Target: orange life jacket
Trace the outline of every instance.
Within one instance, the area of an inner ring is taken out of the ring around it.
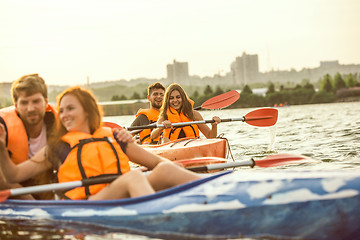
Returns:
[[[164,135],[163,136],[168,138],[172,141],[178,139],[180,133],[182,129],[187,137],[199,137],[199,129],[197,125],[191,125],[189,126],[179,127],[175,127],[171,129],[164,129],[163,131]],[[181,110],[180,114],[174,109],[170,107],[167,110],[167,114],[168,120],[172,123],[187,122],[189,122],[194,121],[185,116]]]
[[[109,174],[123,174],[130,171],[129,159],[121,149],[120,145],[116,141],[110,128],[104,127],[99,127],[92,135],[84,132],[69,132],[62,137],[62,140],[70,145],[71,149],[64,162],[60,167],[58,171],[58,181],[61,182],[77,181],[91,177]],[[108,184],[99,184],[88,187],[81,187],[68,191],[65,195],[71,199],[85,199],[90,195],[96,194]]]
[[[151,124],[155,122],[157,122],[160,112],[154,109],[139,109],[139,110],[136,115],[136,117],[137,117],[142,114],[144,114],[148,119],[149,120],[149,124]],[[140,143],[142,144],[145,142],[152,144],[157,144],[160,138],[160,136],[159,136],[155,139],[151,139],[150,137],[152,129],[144,129],[139,133],[140,139]]]
[[[8,143],[7,148],[11,155],[12,160],[16,165],[28,159],[29,149],[28,137],[26,131],[25,127],[14,106],[10,106],[0,110],[0,116],[4,119],[7,129],[7,141]],[[56,116],[56,110],[50,105],[48,105],[46,111],[46,112],[50,112]]]

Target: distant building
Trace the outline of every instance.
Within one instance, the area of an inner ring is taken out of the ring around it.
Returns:
[[[258,56],[257,54],[251,55],[249,55],[244,52],[242,56],[240,57],[236,57],[236,59],[231,65],[231,70],[233,78],[234,84],[244,85],[252,83],[258,81],[259,73],[259,67]]]
[[[253,89],[252,90],[253,94],[261,95],[262,96],[266,96],[266,93],[268,89],[266,88],[255,88]]]
[[[3,98],[11,98],[11,89],[12,83],[10,82],[4,82],[0,83],[0,97]]]
[[[189,82],[189,76],[188,63],[186,62],[178,62],[175,60],[173,60],[173,64],[168,64],[167,67],[167,80],[170,82],[174,82],[182,84],[188,84]]]
[[[147,99],[137,99],[135,100],[129,100],[113,101],[99,102],[99,104],[102,108],[104,113],[104,116],[111,116],[130,115],[135,115],[140,108],[144,108],[142,109],[148,108],[149,103]]]
[[[12,105],[12,101],[11,90],[12,83],[7,82],[4,82],[0,83],[0,108],[5,107],[11,105]]]
[[[340,66],[339,61],[335,60],[337,61],[320,61],[320,68],[339,68]]]
[[[284,83],[288,85],[291,83],[295,84],[297,83],[301,83],[303,79],[309,80],[311,82],[315,83],[322,79],[326,74],[333,76],[337,73],[344,75],[352,73],[356,76],[360,74],[360,64],[340,64],[338,60],[334,61],[321,61],[319,66],[315,68],[304,68],[299,71],[292,69],[291,70],[273,71],[261,73],[259,79],[263,82],[273,82]]]

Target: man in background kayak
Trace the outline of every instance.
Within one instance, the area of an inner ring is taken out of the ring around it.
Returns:
[[[55,111],[48,103],[48,94],[47,87],[44,80],[37,73],[23,76],[12,83],[11,92],[14,106],[7,107],[0,110],[0,123],[4,125],[6,133],[6,146],[11,159],[16,165],[32,157],[47,144],[47,140],[50,135],[51,130],[55,121]],[[49,183],[51,175],[51,171],[47,171],[25,182],[21,183],[22,186],[30,186],[40,184]],[[0,174],[0,188],[4,189],[16,187],[16,185],[11,185],[6,182],[2,174]],[[50,199],[52,194],[46,193],[34,195],[35,199]]]
[[[161,83],[157,82],[156,83],[149,85],[147,89],[148,93],[147,97],[150,104],[150,109],[139,109],[136,115],[136,118],[130,126],[141,126],[151,124],[157,122],[164,96],[165,88]],[[139,134],[140,137],[139,144],[157,144],[159,140],[160,136],[155,139],[151,139],[150,136],[152,129],[143,129]]]

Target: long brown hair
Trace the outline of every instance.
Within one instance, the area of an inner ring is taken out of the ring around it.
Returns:
[[[67,95],[71,95],[77,98],[86,113],[88,113],[88,121],[91,135],[99,128],[101,124],[103,113],[101,107],[97,103],[95,98],[91,92],[82,88],[75,86],[77,87],[72,87],[65,90],[57,96],[57,110],[59,114],[60,104],[63,97]],[[61,147],[61,137],[65,135],[68,132],[64,126],[61,122],[59,116],[57,119],[57,123],[55,127],[56,129],[51,133],[53,133],[49,140],[49,153],[48,151],[49,160],[52,164],[55,169],[59,163],[57,153],[62,150],[58,148]]]
[[[183,114],[187,117],[192,120],[194,120],[192,101],[188,96],[185,91],[179,84],[173,83],[166,90],[162,106],[160,110],[160,114],[159,116],[166,120],[168,119],[167,113],[167,109],[169,109],[170,105],[170,96],[173,91],[176,90],[179,92],[182,99],[182,105],[181,110]]]
[[[88,120],[90,131],[91,134],[95,132],[95,130],[99,128],[102,120],[103,113],[94,96],[90,91],[77,86],[76,87],[72,87],[65,90],[57,97],[57,111],[59,112],[60,107],[60,103],[63,97],[67,95],[71,95],[77,98],[85,112],[88,114]],[[67,131],[64,126],[60,123],[59,128],[60,126],[59,131],[63,133],[63,136]]]

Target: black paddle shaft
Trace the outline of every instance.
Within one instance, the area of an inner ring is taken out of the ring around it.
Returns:
[[[81,180],[82,184],[82,186],[88,186],[92,185],[101,184],[110,183],[120,176],[115,174],[114,175],[104,176],[99,176],[91,178],[89,178]]]
[[[211,119],[212,120],[204,120],[188,122],[173,123],[172,126],[176,127],[180,127],[187,126],[195,124],[201,124],[214,123],[215,121]],[[127,130],[132,131],[132,130],[149,129],[161,127],[165,127],[161,124],[154,123],[152,124],[140,126],[132,126],[127,128]],[[245,117],[240,117],[242,118],[233,118],[221,119],[221,122],[241,121],[243,122],[246,121]]]

